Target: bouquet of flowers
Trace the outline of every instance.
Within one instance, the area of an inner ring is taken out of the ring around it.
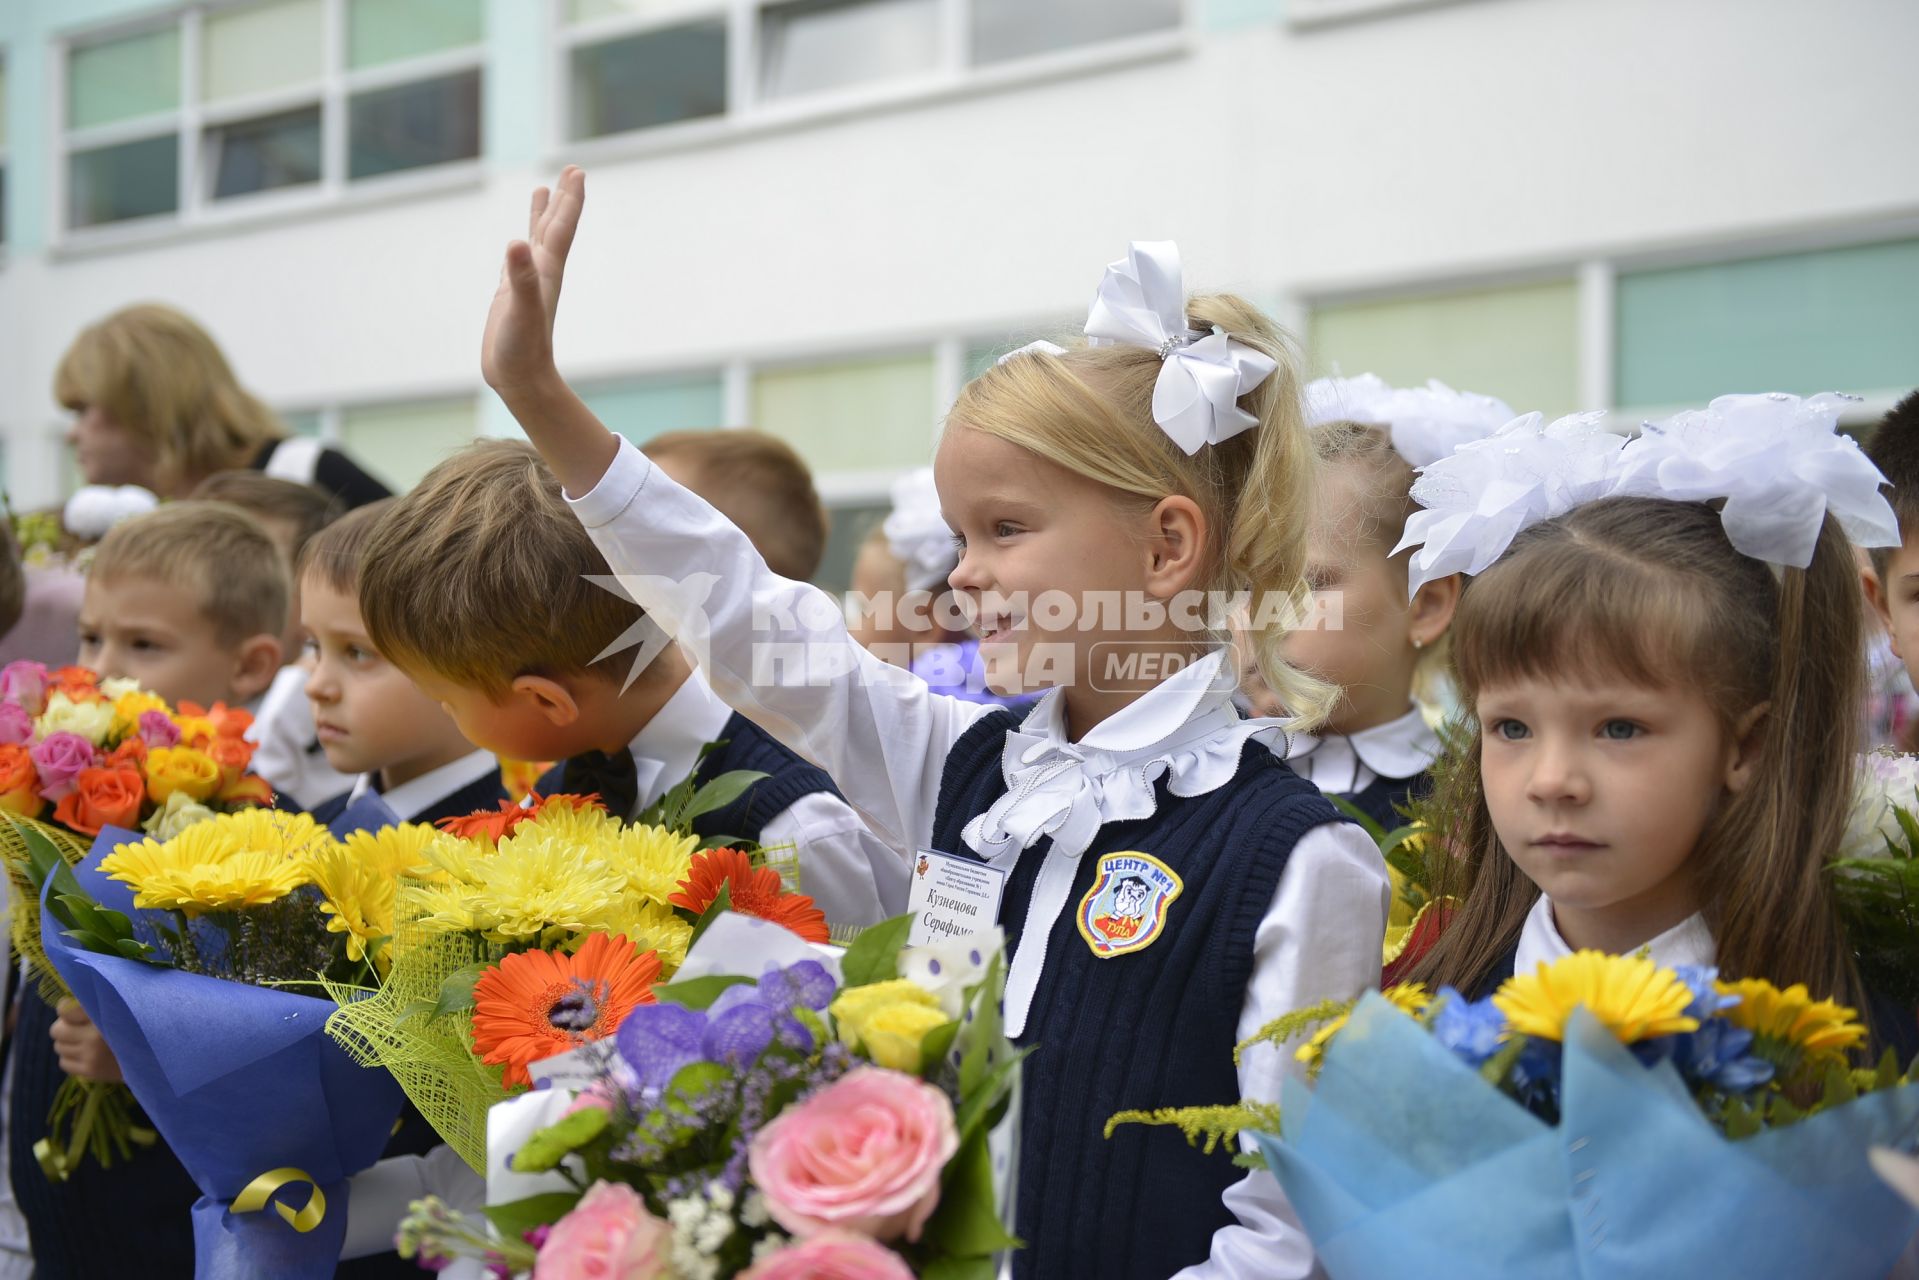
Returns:
[[[1299,1051],[1316,1084],[1287,1083],[1276,1115],[1251,1109],[1230,1118],[1173,1111],[1115,1118],[1182,1125],[1193,1136],[1283,1119],[1280,1138],[1259,1134],[1259,1145],[1333,1277],[1453,1274],[1511,1278],[1717,1274],[1763,1277],[1884,1277],[1919,1226],[1919,1216],[1875,1177],[1867,1153],[1875,1144],[1909,1152],[1919,1137],[1919,1088],[1889,1055],[1873,1070],[1854,1069],[1847,1058],[1868,1034],[1850,1009],[1757,979],[1721,982],[1712,968],[1662,969],[1645,957],[1580,952],[1511,979],[1485,1001],[1408,986],[1279,1019],[1256,1038],[1284,1042],[1318,1021],[1321,1029]]]
[[[320,984],[350,988],[385,968],[395,890],[400,876],[428,873],[419,851],[438,835],[425,827],[356,834],[343,845],[305,815],[258,809],[207,818],[164,842],[107,829],[81,867],[72,868],[36,831],[28,833],[44,883],[42,934],[50,960],[112,1047],[131,1091],[203,1193],[193,1209],[198,1276],[331,1277],[345,1229],[344,1214],[325,1209],[344,1192],[345,1179],[380,1158],[404,1099],[388,1075],[360,1069],[322,1033],[333,1005]],[[311,1189],[290,1206],[273,1198],[300,1185]],[[271,1204],[292,1231],[260,1212]]]
[[[1919,1000],[1919,757],[1874,752],[1863,759],[1858,773],[1854,812],[1838,858],[1834,861],[1835,889],[1847,932],[1869,986],[1911,1005]]]
[[[633,1005],[650,1000],[651,987],[674,976],[702,925],[726,910],[770,920],[811,941],[827,942],[826,920],[809,897],[787,891],[779,872],[737,848],[700,849],[698,837],[657,825],[621,823],[590,797],[555,795],[528,807],[511,806],[445,821],[439,838],[423,847],[428,870],[399,884],[389,969],[373,988],[335,991],[341,1005],[328,1029],[356,1060],[390,1070],[425,1118],[477,1170],[484,1166],[486,1113],[494,1103],[530,1086],[529,1066],[583,1041],[605,1038]],[[586,1004],[571,1003],[575,988],[598,993]],[[490,994],[520,1002],[488,1006],[479,999]]]
[[[432,1200],[419,1202],[401,1231],[400,1252],[434,1268],[462,1256],[483,1258],[497,1274],[617,1274],[632,1280],[798,1279],[822,1275],[992,1277],[996,1255],[1017,1245],[1001,1223],[992,1135],[1009,1113],[1020,1056],[1004,1038],[999,1017],[1000,940],[986,934],[901,953],[910,917],[872,927],[838,957],[748,917],[720,915],[690,954],[679,982],[654,988],[655,1001],[627,1009],[612,1040],[553,1078],[556,1085],[495,1107],[490,1130],[488,1223],[467,1220]]]
[[[184,704],[178,711],[129,680],[100,680],[92,671],[72,666],[50,670],[37,662],[19,661],[0,669],[0,815],[0,856],[9,877],[11,944],[28,962],[49,1005],[70,995],[41,948],[39,884],[25,832],[35,830],[71,863],[79,862],[102,827],[139,827],[164,839],[218,812],[272,803],[272,791],[262,779],[247,772],[255,747],[243,737],[252,720],[245,710]],[[63,1181],[88,1154],[104,1164],[127,1157],[152,1134],[134,1122],[130,1097],[122,1085],[70,1079],[55,1105],[53,1130],[37,1149],[49,1178]]]

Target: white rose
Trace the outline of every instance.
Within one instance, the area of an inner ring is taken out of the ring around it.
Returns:
[[[35,722],[36,739],[42,740],[56,732],[69,732],[79,735],[95,746],[101,746],[115,722],[115,711],[112,702],[74,702],[65,692],[54,692],[44,712]]]
[[[183,791],[176,791],[170,794],[165,805],[153,813],[143,824],[143,830],[155,840],[163,842],[173,839],[186,828],[198,822],[217,816],[213,810],[194,800]]]

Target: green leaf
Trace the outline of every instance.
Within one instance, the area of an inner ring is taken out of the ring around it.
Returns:
[[[944,1172],[939,1207],[924,1229],[923,1242],[932,1252],[957,1257],[987,1258],[1001,1250],[1016,1247],[1020,1242],[1006,1230],[995,1208],[991,1157],[984,1132],[964,1141]]]
[[[933,1028],[924,1035],[921,1042],[921,1076],[931,1078],[937,1072],[953,1045],[962,1025],[958,1019]]]
[[[513,1157],[513,1170],[519,1173],[539,1173],[554,1169],[569,1155],[591,1142],[606,1130],[610,1122],[609,1114],[600,1107],[588,1106],[537,1132],[523,1144]]]
[[[688,942],[689,950],[718,916],[732,909],[730,883],[723,882],[714,900],[695,923]]]
[[[898,954],[904,948],[915,917],[909,913],[880,922],[866,929],[848,947],[840,962],[844,989],[897,979]]]
[[[1342,797],[1328,793],[1326,797],[1341,813],[1361,826],[1375,843],[1383,848],[1391,837],[1382,825]]]
[[[1010,1089],[1013,1078],[1023,1060],[1033,1050],[1029,1048],[1010,1052],[1004,1060],[996,1064],[976,1089],[962,1093],[963,1100],[956,1114],[956,1127],[963,1142],[969,1136],[985,1129],[997,1105]]]
[[[737,835],[717,834],[702,838],[695,847],[695,852],[705,851],[720,848],[749,850],[752,843]]]
[[[1528,1036],[1516,1035],[1482,1064],[1480,1071],[1482,1078],[1496,1087],[1504,1081],[1530,1041]]]
[[[745,770],[736,770],[719,775],[698,789],[680,817],[681,822],[689,824],[698,817],[726,806],[742,795],[756,783],[768,777],[767,773]]]
[[[921,1266],[917,1273],[921,1280],[992,1280],[996,1274],[994,1259],[990,1257],[957,1257],[948,1255],[937,1258]]]
[[[693,1103],[714,1087],[724,1084],[733,1078],[733,1072],[720,1064],[699,1060],[680,1068],[671,1079],[662,1095],[662,1108],[680,1114],[693,1114]]]
[[[36,889],[43,892],[48,878],[52,877],[57,893],[89,897],[72,872],[72,868],[60,847],[36,827],[22,823],[13,823],[28,850],[31,876]]]
[[[436,999],[431,1008],[430,1017],[437,1018],[446,1014],[472,1009],[474,1003],[474,990],[478,979],[491,965],[487,963],[478,963],[464,967],[449,975],[443,980]]]
[[[537,1227],[551,1225],[573,1209],[581,1197],[581,1192],[556,1191],[543,1193],[503,1204],[484,1206],[484,1212],[503,1238],[516,1242],[524,1239],[526,1233]]]
[[[690,1009],[707,1010],[723,991],[736,985],[752,985],[752,980],[742,976],[716,974],[653,987],[653,994],[662,1002],[674,1003]]]
[[[997,1061],[1011,1056],[1011,1045],[1004,1035],[1001,999],[1003,992],[1003,954],[995,953],[981,982],[966,992],[966,999],[973,1016],[963,1028],[958,1041],[961,1053],[959,1092],[962,1099],[970,1098],[981,1088]]]
[[[1761,1118],[1742,1099],[1733,1098],[1728,1101],[1723,1121],[1725,1133],[1730,1140],[1741,1140],[1756,1135],[1762,1128]]]
[[[145,961],[154,953],[154,947],[132,938],[120,938],[114,940],[114,944],[120,955],[129,959]]]

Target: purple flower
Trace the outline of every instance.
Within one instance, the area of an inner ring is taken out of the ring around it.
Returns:
[[[42,793],[47,800],[57,801],[75,789],[80,772],[94,765],[95,750],[92,744],[78,734],[63,731],[54,733],[30,749],[30,756],[40,777]]]
[[[1507,1029],[1506,1019],[1489,998],[1476,1002],[1468,1002],[1455,988],[1441,987],[1437,1001],[1438,1008],[1431,1025],[1432,1034],[1447,1049],[1470,1065],[1480,1066],[1496,1052]]]
[[[1715,966],[1679,965],[1674,968],[1675,975],[1692,991],[1693,1000],[1684,1011],[1684,1015],[1703,1022],[1714,1017],[1722,1010],[1739,1004],[1740,996],[1720,994],[1715,987],[1718,971]]]
[[[707,1014],[677,1004],[660,1003],[635,1007],[617,1029],[616,1042],[619,1053],[634,1072],[643,1090],[662,1090],[683,1066],[702,1060],[702,1038],[707,1026]]]
[[[19,744],[30,742],[33,731],[33,716],[21,705],[11,702],[0,702],[0,743]]]
[[[813,960],[803,960],[783,969],[769,965],[758,985],[760,996],[765,1002],[784,1011],[797,1006],[821,1012],[829,1006],[837,990],[834,980],[822,964]]]
[[[9,664],[0,671],[0,700],[18,704],[34,717],[45,711],[49,670],[39,662],[21,660]]]
[[[181,739],[180,729],[166,713],[156,710],[148,710],[140,713],[137,720],[137,733],[149,749],[177,747]]]
[[[1702,1022],[1697,1031],[1673,1036],[1672,1060],[1684,1079],[1696,1084],[1708,1084],[1729,1092],[1745,1093],[1770,1081],[1774,1073],[1774,1065],[1748,1052],[1754,1039],[1752,1031],[1720,1018],[1711,1018]]]

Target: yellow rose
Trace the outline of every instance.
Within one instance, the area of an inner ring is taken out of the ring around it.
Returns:
[[[917,1074],[921,1063],[921,1045],[927,1033],[950,1021],[931,992],[908,980],[901,979],[851,988],[835,999],[830,1007],[841,1040],[865,1053],[879,1066]]]
[[[118,735],[124,736],[135,731],[138,725],[139,716],[145,711],[152,710],[168,713],[168,707],[165,701],[157,696],[140,690],[136,687],[131,691],[123,693],[113,699],[113,731]]]
[[[57,732],[69,732],[79,735],[95,746],[103,744],[115,724],[115,712],[113,705],[106,702],[74,702],[65,692],[55,692],[49,699],[45,710],[35,723],[36,737],[41,740]]]
[[[220,787],[222,776],[219,765],[204,752],[185,747],[155,748],[149,752],[143,765],[150,799],[164,805],[177,792],[184,793],[194,800],[204,801]]]

